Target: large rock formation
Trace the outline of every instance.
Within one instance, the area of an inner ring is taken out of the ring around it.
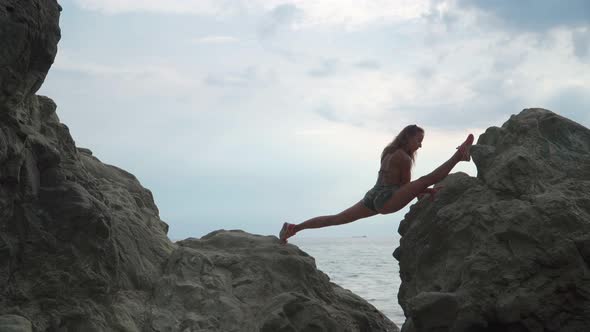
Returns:
[[[472,148],[472,156],[478,170],[477,179],[461,173],[451,175],[441,183],[445,187],[434,202],[421,201],[414,205],[400,225],[401,244],[394,254],[399,261],[402,283],[398,297],[407,319],[401,331],[554,331],[569,332],[590,330],[590,130],[574,122],[544,109],[527,109],[512,117],[501,128],[490,127]]]
[[[186,312],[184,324],[171,330],[182,330],[188,326],[195,331],[259,331],[263,332],[288,331],[398,331],[397,327],[373,307],[356,295],[330,282],[328,277],[315,267],[314,259],[292,245],[283,246],[275,236],[252,235],[239,231],[216,231],[200,239],[189,239],[178,242],[179,246],[171,255],[164,268],[164,276],[160,281],[155,294],[157,311],[163,322],[169,322],[181,312]],[[166,324],[156,330],[168,330]]]
[[[255,236],[240,232],[215,232],[201,239],[188,239],[175,245],[166,236],[168,226],[160,219],[150,191],[142,187],[134,176],[116,167],[101,163],[88,149],[77,148],[67,128],[56,115],[56,105],[48,98],[35,95],[55,58],[60,32],[58,24],[60,6],[53,0],[0,0],[0,331],[370,331],[397,331],[396,326],[364,300],[330,282],[328,277],[316,269],[313,259],[293,246],[282,246],[276,237]]]

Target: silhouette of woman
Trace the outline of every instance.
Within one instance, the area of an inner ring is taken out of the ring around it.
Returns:
[[[381,165],[375,186],[367,192],[363,199],[351,207],[335,215],[318,216],[298,224],[284,223],[278,237],[286,244],[288,238],[305,229],[318,228],[339,225],[380,214],[389,214],[399,210],[411,202],[414,198],[429,194],[432,200],[439,188],[428,188],[443,180],[457,163],[470,160],[470,149],[475,137],[470,133],[467,138],[458,148],[451,158],[430,173],[411,182],[411,169],[415,160],[416,151],[421,148],[424,137],[424,130],[416,125],[409,125],[403,129],[391,143],[385,147],[381,155]]]

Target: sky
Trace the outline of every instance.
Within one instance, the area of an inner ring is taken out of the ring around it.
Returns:
[[[417,124],[427,131],[411,177],[424,175],[449,158],[469,132],[480,136],[488,127],[499,126],[524,108],[544,107],[590,128],[590,1],[526,0],[279,0],[61,0],[61,34],[57,57],[39,93],[50,97],[58,104],[57,115],[69,128],[77,146],[90,149],[101,161],[132,172],[153,195],[162,219],[170,225],[169,236],[173,240],[202,236],[217,229],[241,229],[254,234],[276,235],[284,221],[297,223],[318,215],[335,214],[358,202],[375,183],[382,149],[408,124]],[[297,237],[374,236],[394,234],[409,207],[396,213],[364,219],[345,225],[301,232]],[[474,163],[462,163],[453,170],[477,176]]]

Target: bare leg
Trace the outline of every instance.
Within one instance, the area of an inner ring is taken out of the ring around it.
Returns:
[[[400,188],[385,204],[382,209],[379,210],[379,213],[386,214],[395,212],[406,206],[409,203],[427,188],[439,182],[445,178],[459,161],[468,160],[470,146],[473,141],[472,135],[471,134],[467,141],[455,153],[450,159],[441,165],[432,172],[427,175],[423,176],[416,180],[408,183]]]
[[[310,219],[303,222],[295,226],[295,230],[296,232],[300,231],[304,229],[317,228],[339,225],[352,222],[360,219],[376,215],[377,213],[364,206],[361,201],[351,207],[335,215],[321,216]]]

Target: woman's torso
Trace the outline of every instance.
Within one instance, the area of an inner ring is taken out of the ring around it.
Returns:
[[[387,155],[382,160],[380,169],[378,173],[378,177],[376,185],[391,186],[395,185],[399,186],[401,182],[401,171],[400,162],[401,158],[406,157],[400,154],[407,154],[403,151],[399,149]]]

